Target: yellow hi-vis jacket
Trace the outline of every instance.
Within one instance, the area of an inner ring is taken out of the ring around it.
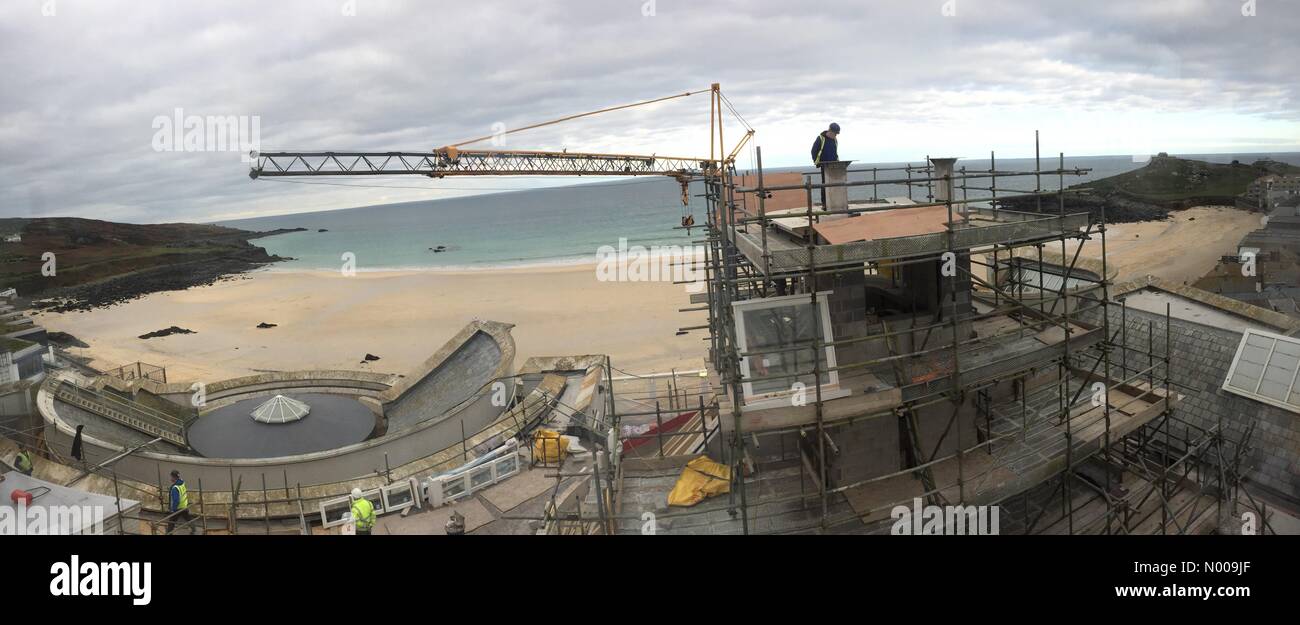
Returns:
[[[20,472],[29,475],[33,472],[33,464],[27,452],[19,452],[15,459],[15,468]]]
[[[186,510],[189,506],[188,499],[188,490],[184,481],[180,481],[172,485],[172,511]]]
[[[356,500],[352,503],[351,512],[352,518],[355,523],[358,530],[366,531],[372,529],[375,523],[375,518],[374,505],[368,500],[364,498]]]

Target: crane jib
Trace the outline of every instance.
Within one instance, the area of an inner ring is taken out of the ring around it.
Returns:
[[[264,152],[257,155],[250,177],[295,176],[422,175],[436,177],[452,176],[529,175],[661,175],[679,178],[712,175],[720,169],[721,163],[705,158],[646,155],[608,154],[532,151],[470,150],[444,148],[430,152]]]

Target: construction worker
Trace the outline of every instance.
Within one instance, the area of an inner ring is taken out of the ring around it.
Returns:
[[[33,472],[34,466],[28,450],[24,446],[19,446],[19,450],[15,458],[15,469],[24,475],[31,476]]]
[[[837,138],[840,131],[840,126],[836,123],[831,123],[826,131],[821,132],[815,140],[811,150],[811,154],[814,165],[820,167],[823,163],[837,161],[839,160],[837,148],[838,144]]]
[[[456,511],[453,511],[450,516],[445,525],[445,531],[446,535],[465,535],[465,517]]]
[[[188,493],[187,486],[177,470],[173,470],[169,473],[173,481],[170,491],[170,512],[167,525],[167,534],[172,534],[178,521],[179,520],[187,524],[191,535],[195,531],[192,522],[192,517],[189,511]]]
[[[368,499],[364,498],[361,489],[357,488],[352,488],[351,495],[353,502],[351,508],[351,517],[355,524],[357,535],[371,535],[376,520],[374,506]]]

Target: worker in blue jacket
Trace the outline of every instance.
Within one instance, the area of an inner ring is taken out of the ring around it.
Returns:
[[[176,469],[170,472],[173,483],[170,489],[170,513],[167,528],[167,534],[172,534],[178,524],[188,525],[190,534],[194,534],[195,530],[189,510],[188,489],[186,484]]]
[[[815,140],[811,150],[812,159],[815,166],[820,166],[826,162],[831,162],[839,160],[837,148],[838,144],[837,137],[840,131],[840,126],[836,123],[831,123],[826,131],[821,132]]]

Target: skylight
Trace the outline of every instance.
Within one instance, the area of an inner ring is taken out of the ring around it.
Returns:
[[[1244,334],[1222,389],[1295,412],[1300,412],[1300,388],[1297,384],[1297,373],[1300,369],[1300,339],[1252,330],[1247,330]]]

